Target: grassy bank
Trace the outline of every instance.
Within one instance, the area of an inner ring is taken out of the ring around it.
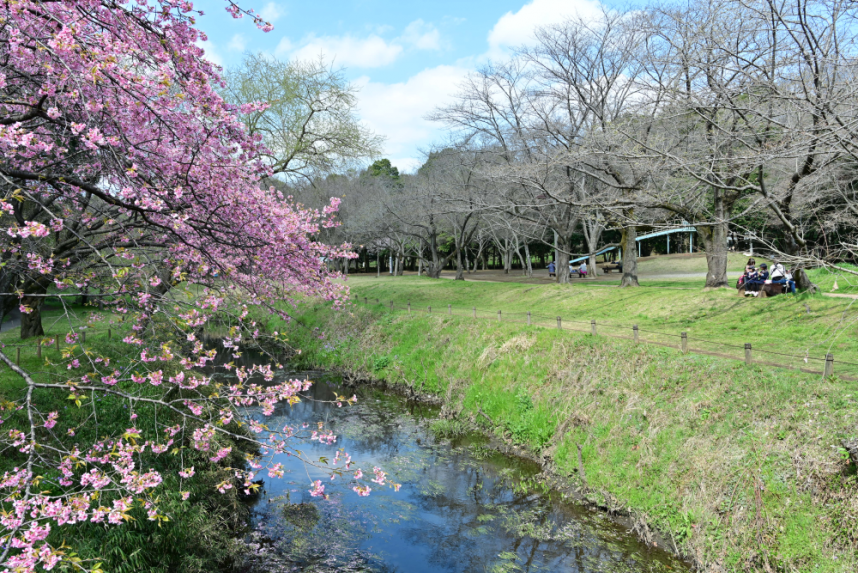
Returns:
[[[321,306],[303,308],[289,332],[304,364],[339,369],[440,395],[459,419],[471,421],[500,436],[523,444],[548,459],[557,473],[586,489],[594,502],[632,512],[641,522],[655,528],[706,571],[854,571],[858,565],[858,488],[855,470],[839,440],[856,434],[858,383],[777,369],[746,366],[742,363],[575,332],[437,314],[389,313],[382,305],[332,312]],[[696,293],[696,301],[678,296],[651,309],[658,299],[641,290],[607,295],[600,301],[590,297],[591,288],[562,292],[551,286],[542,291],[509,285],[395,280],[353,285],[354,294],[437,304],[443,299],[465,306],[478,302],[483,306],[503,302],[518,309],[564,306],[586,316],[598,310],[643,321],[669,321],[731,333],[722,303],[739,322],[768,312],[778,321],[793,312],[781,302],[719,298],[719,293]],[[793,328],[821,338],[844,310],[834,301],[809,299],[814,316],[795,312]],[[582,447],[584,476],[578,474],[578,445]],[[270,328],[283,330],[284,325],[272,321]]]
[[[642,287],[634,289],[573,285],[468,282],[408,277],[386,278],[356,277],[348,280],[354,299],[362,303],[365,297],[372,304],[377,298],[384,306],[393,300],[401,308],[410,302],[414,311],[424,313],[430,305],[436,312],[448,312],[448,304],[461,316],[471,316],[475,306],[480,317],[496,319],[497,311],[502,310],[502,319],[526,323],[526,312],[531,311],[532,321],[547,326],[556,326],[556,317],[561,315],[563,328],[590,332],[590,320],[597,320],[598,331],[606,335],[632,337],[632,325],[638,325],[644,338],[656,342],[678,346],[680,333],[687,332],[690,348],[744,358],[744,343],[751,343],[755,356],[763,361],[821,371],[826,353],[834,354],[835,372],[858,378],[858,301],[817,296],[784,296],[767,299],[742,298],[733,290],[675,290],[658,287]]]

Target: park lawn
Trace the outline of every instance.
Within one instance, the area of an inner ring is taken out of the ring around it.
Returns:
[[[658,255],[638,259],[638,275],[640,284],[644,286],[701,289],[705,284],[705,275],[707,268],[705,253]],[[807,270],[809,278],[825,293],[833,292],[843,294],[858,294],[858,275],[835,270],[822,268]],[[728,258],[728,284],[733,285],[743,272],[749,257],[739,253],[729,253]],[[572,279],[574,284],[589,285],[618,285],[622,276],[618,272],[613,272],[608,274],[600,274],[595,277],[591,276],[585,281],[580,281],[576,278]],[[773,260],[756,255],[755,260],[758,265],[765,262],[771,267]],[[544,269],[535,269],[535,276],[540,277],[548,276]],[[858,266],[842,263],[843,268],[858,271]],[[700,274],[699,278],[686,276],[691,274]],[[520,274],[521,270],[513,270],[513,274]],[[833,289],[836,279],[837,289]]]
[[[734,289],[704,290],[645,287],[625,289],[605,287],[549,284],[543,285],[437,280],[420,277],[353,277],[347,279],[354,301],[362,304],[365,296],[371,304],[378,298],[383,306],[393,301],[401,310],[410,302],[414,312],[426,312],[431,305],[434,313],[447,312],[449,304],[457,315],[472,316],[474,306],[480,317],[495,320],[500,309],[503,320],[525,322],[529,310],[535,324],[556,328],[556,317],[561,316],[563,328],[590,331],[590,320],[596,320],[598,331],[604,334],[631,337],[633,325],[638,325],[643,339],[679,346],[679,334],[686,331],[690,348],[744,357],[744,343],[751,343],[754,354],[759,360],[821,371],[826,353],[833,353],[836,373],[858,377],[858,300],[802,295],[761,299],[740,297]],[[764,352],[774,352],[791,356],[781,356]]]
[[[858,294],[858,275],[842,272],[832,269],[815,269],[808,272],[809,278],[820,287],[823,292],[839,293],[844,294]],[[858,272],[858,266],[849,264],[842,264],[841,267]],[[837,290],[834,290],[835,281],[837,285]]]
[[[720,324],[695,313],[728,299],[743,316],[746,300],[719,298],[718,294],[671,292],[672,305],[652,296],[647,289],[593,295],[597,290],[393,279],[372,281],[351,280],[353,293],[412,299],[413,306],[434,304],[433,313],[390,312],[384,304],[359,305],[338,312],[321,303],[299,307],[291,326],[269,318],[268,329],[290,332],[290,343],[302,351],[295,359],[295,367],[318,367],[355,374],[358,379],[376,379],[440,397],[450,415],[436,424],[448,432],[473,424],[505,441],[526,445],[569,485],[585,486],[587,499],[614,510],[625,510],[666,536],[670,545],[707,571],[779,571],[854,572],[858,566],[858,500],[855,468],[840,445],[842,438],[855,438],[858,419],[858,382],[757,366],[582,333],[445,314],[446,301],[483,307],[550,308],[574,311],[577,303],[615,318],[658,304],[648,315],[653,324],[666,319],[679,326],[683,317],[693,317],[692,324]],[[831,302],[810,298],[809,305],[823,304],[809,320],[808,331],[823,328]],[[585,479],[578,473],[578,444],[582,448]]]

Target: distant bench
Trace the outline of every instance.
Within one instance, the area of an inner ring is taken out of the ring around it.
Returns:
[[[608,263],[601,267],[603,273],[607,274],[613,271],[617,271],[622,272],[622,265],[619,263]]]

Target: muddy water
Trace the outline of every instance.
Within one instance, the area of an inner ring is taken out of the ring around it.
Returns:
[[[494,452],[477,435],[448,439],[437,437],[430,426],[439,419],[437,408],[413,404],[374,388],[346,389],[335,376],[317,372],[289,374],[289,378],[310,377],[315,383],[301,404],[281,406],[266,422],[272,427],[323,422],[339,436],[335,445],[305,444],[300,448],[309,459],[332,458],[338,448],[345,448],[366,472],[378,465],[403,486],[399,492],[363,480],[374,489],[369,497],[358,497],[340,477],[331,482],[325,473],[285,455],[276,458],[288,471],[282,479],[267,478],[252,508],[253,531],[247,540],[247,559],[243,567],[248,573],[285,571],[320,572],[526,572],[643,572],[688,571],[687,567],[667,553],[647,546],[602,514],[584,508],[542,488],[536,478],[540,468],[533,464]],[[324,403],[338,393],[350,395],[357,392],[358,405],[340,408]],[[313,499],[308,492],[312,480],[324,479],[329,500]],[[263,419],[257,411],[247,415]]]

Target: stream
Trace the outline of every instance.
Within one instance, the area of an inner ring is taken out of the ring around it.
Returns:
[[[605,573],[689,571],[688,566],[664,551],[648,546],[603,514],[581,506],[541,487],[535,478],[541,471],[536,464],[496,452],[479,435],[449,439],[437,438],[429,426],[438,419],[439,408],[411,402],[373,387],[344,388],[339,377],[319,372],[278,372],[278,378],[309,378],[315,382],[298,405],[279,405],[273,416],[266,418],[252,409],[245,414],[273,426],[325,423],[338,437],[332,446],[309,442],[299,446],[308,459],[331,458],[343,447],[365,474],[363,482],[373,488],[369,497],[359,497],[343,477],[330,482],[327,472],[308,466],[286,454],[273,457],[287,469],[283,478],[266,478],[258,496],[252,503],[252,524],[243,571],[247,573],[302,572],[322,573],[345,572],[389,573],[460,572],[558,572]],[[373,466],[381,466],[391,479],[403,485],[399,491],[370,482]],[[357,404],[340,408],[325,402],[339,394],[350,396],[357,393]],[[312,498],[309,493],[312,480],[323,479],[329,499]]]

